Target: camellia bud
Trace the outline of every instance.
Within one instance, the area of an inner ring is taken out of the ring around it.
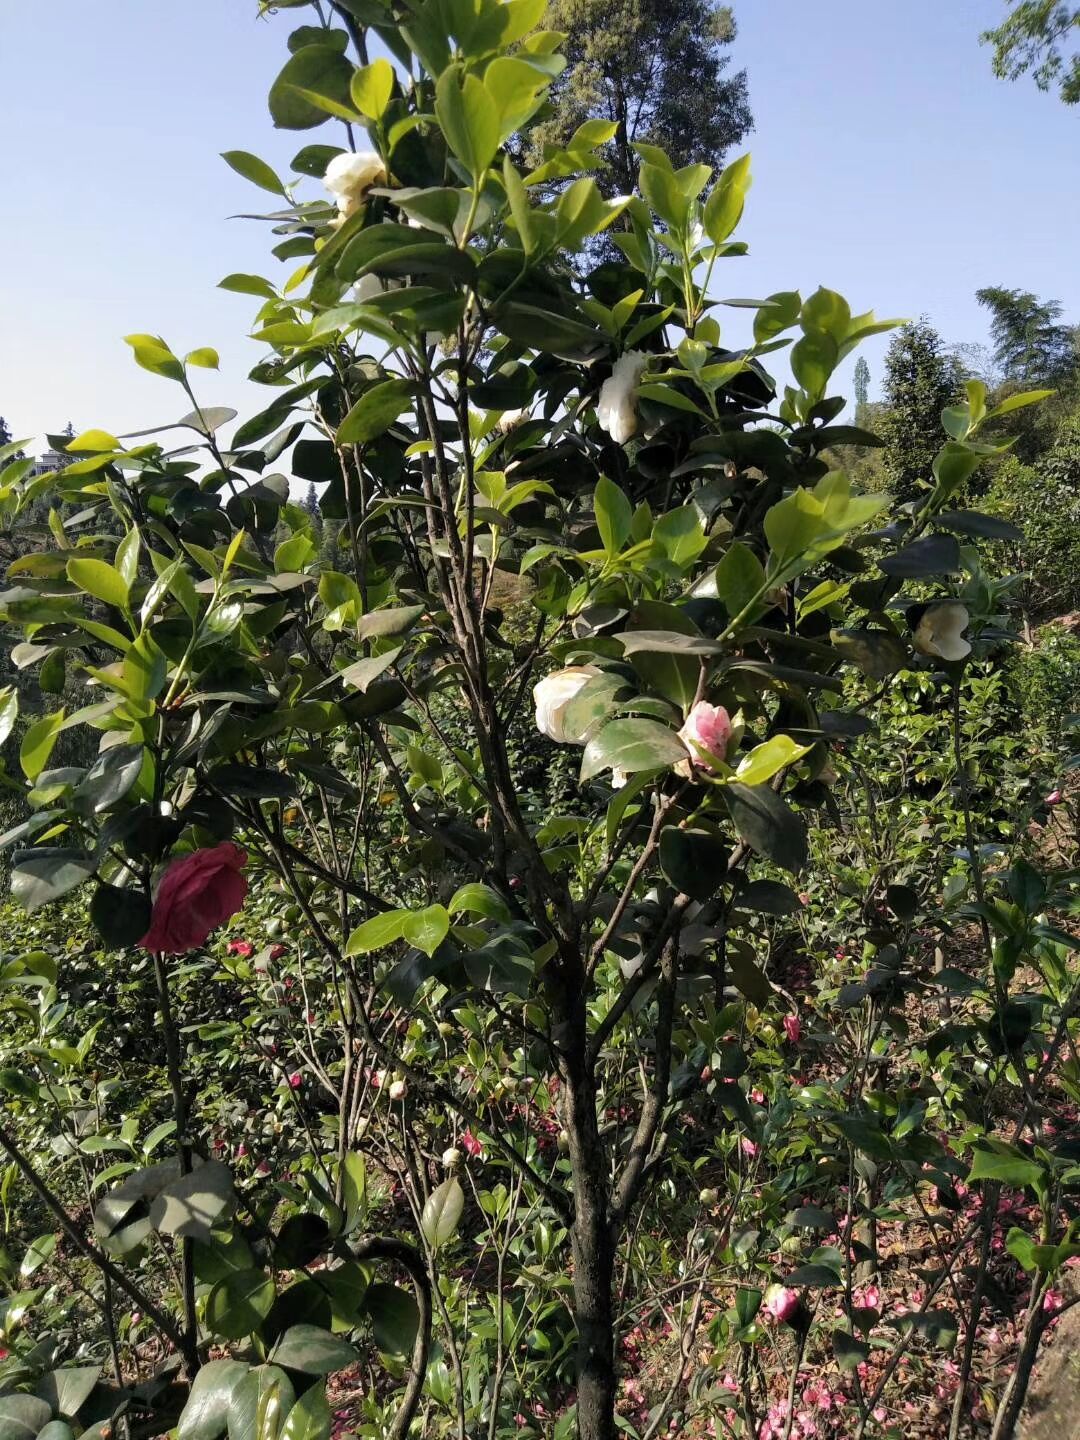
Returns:
[[[570,1146],[570,1140],[569,1133],[564,1129],[559,1131],[558,1140],[558,1148],[561,1153],[565,1154],[569,1152]]]
[[[702,1206],[706,1208],[713,1208],[718,1202],[719,1198],[718,1191],[714,1188],[703,1188],[699,1193],[699,1201]]]
[[[462,1159],[461,1151],[455,1147],[450,1147],[444,1151],[441,1157],[441,1162],[444,1168],[449,1170],[457,1168],[460,1164]]]
[[[440,1021],[437,1026],[438,1034],[443,1038],[451,1038],[455,1033],[455,1028],[453,1024],[447,1021]]]
[[[402,1101],[405,1097],[407,1093],[407,1082],[403,1079],[397,1079],[391,1082],[388,1091],[389,1097],[392,1102]]]

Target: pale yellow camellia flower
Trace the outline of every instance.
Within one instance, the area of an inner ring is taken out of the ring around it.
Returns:
[[[928,606],[915,630],[913,640],[915,648],[923,654],[950,661],[959,661],[971,654],[971,644],[961,635],[971,619],[967,609],[960,601],[945,601]]]
[[[572,701],[590,679],[602,672],[594,665],[568,666],[547,676],[534,686],[533,693],[536,709],[536,725],[539,732],[560,744],[581,744],[584,737],[568,731],[565,722],[566,711]]]
[[[636,433],[638,426],[636,391],[642,375],[648,367],[650,357],[644,352],[633,350],[622,355],[616,363],[610,377],[602,384],[597,405],[597,420],[602,429],[606,430],[617,444],[624,444]]]
[[[323,177],[323,185],[335,198],[339,210],[338,225],[357,211],[369,189],[374,185],[385,182],[387,177],[384,162],[378,154],[372,151],[346,152],[336,155],[330,162]]]

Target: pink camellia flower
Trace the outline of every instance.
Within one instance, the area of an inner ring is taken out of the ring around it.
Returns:
[[[765,1292],[764,1303],[765,1312],[774,1320],[781,1323],[790,1321],[799,1307],[798,1292],[775,1283]]]
[[[466,1130],[462,1137],[461,1143],[467,1154],[474,1158],[481,1156],[483,1153],[483,1146],[480,1140],[472,1134],[471,1130]]]
[[[286,945],[278,943],[273,945],[269,948],[268,957],[269,961],[275,961],[281,958],[286,952]]]
[[[732,722],[726,709],[721,706],[714,706],[704,700],[693,705],[682,727],[678,733],[693,759],[678,763],[673,767],[675,772],[688,778],[694,765],[709,770],[714,769],[695,747],[700,746],[722,761],[725,757],[732,735]]]
[[[854,1293],[853,1298],[856,1307],[878,1310],[881,1308],[881,1294],[879,1288],[874,1285],[868,1285],[863,1289]]]
[[[1063,797],[1061,790],[1055,789],[1048,794],[1045,798],[1044,803],[1048,806],[1052,807],[1061,804]]]
[[[254,947],[252,943],[244,940],[234,940],[227,943],[227,953],[231,955],[235,955],[245,958],[249,958],[254,952]]]
[[[795,1046],[800,1043],[802,1031],[800,1018],[794,1014],[783,1017],[783,1026],[787,1040]]]
[[[1061,1309],[1064,1303],[1064,1298],[1061,1292],[1053,1289],[1048,1289],[1044,1294],[1042,1306],[1043,1310],[1051,1314],[1054,1314]]]
[[[293,1072],[288,1077],[288,1083],[290,1088],[294,1090],[301,1089],[303,1082],[303,1075],[299,1072]]]
[[[199,850],[170,862],[160,882],[153,906],[150,928],[140,943],[148,951],[161,954],[181,954],[202,947],[210,932],[241,910],[248,891],[248,880],[241,872],[247,861],[246,851],[226,840],[215,847]]]

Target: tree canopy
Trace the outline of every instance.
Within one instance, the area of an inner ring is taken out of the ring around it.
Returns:
[[[976,299],[991,312],[991,332],[995,359],[1005,378],[1024,384],[1056,383],[1073,369],[1076,363],[1075,327],[1061,322],[1063,307],[1059,301],[1039,299],[1033,292],[990,285],[977,290]]]
[[[1000,78],[1014,80],[1030,72],[1039,88],[1046,91],[1057,85],[1062,99],[1067,105],[1080,102],[1080,50],[1070,55],[1065,52],[1068,39],[1080,40],[1080,8],[1055,0],[1022,0],[1011,7],[1009,15],[1001,25],[983,33],[983,42],[994,45],[993,68]]]
[[[545,22],[549,29],[566,33],[567,69],[552,90],[553,114],[531,131],[530,142],[537,153],[544,144],[564,144],[587,118],[603,117],[618,125],[616,136],[601,152],[607,168],[601,182],[607,194],[630,194],[637,185],[639,159],[632,147],[639,142],[663,146],[677,167],[695,160],[719,168],[728,149],[739,144],[753,127],[746,71],[728,73],[731,61],[726,51],[737,35],[732,9],[709,0],[550,0]]]

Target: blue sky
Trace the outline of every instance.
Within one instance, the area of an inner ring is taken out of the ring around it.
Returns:
[[[67,422],[123,432],[176,418],[188,407],[170,385],[135,368],[121,337],[132,330],[160,333],[178,350],[213,344],[222,355],[221,373],[201,372],[200,399],[252,413],[268,396],[244,378],[261,351],[246,335],[257,302],[216,289],[218,279],[237,269],[281,278],[288,270],[271,256],[264,227],[227,217],[269,201],[217,158],[222,149],[250,149],[282,169],[303,142],[332,139],[336,125],[298,135],[273,131],[264,96],[285,55],[290,13],[259,22],[254,0],[98,0],[41,7],[0,0],[0,49],[6,57],[0,103],[3,167],[4,266],[0,292],[0,408],[17,436],[39,437]],[[752,140],[755,180],[741,233],[752,256],[720,267],[718,294],[749,296],[826,284],[882,316],[929,315],[950,341],[985,341],[987,324],[972,292],[984,283],[1020,286],[1063,300],[1069,318],[1080,321],[1079,113],[1028,84],[997,82],[976,36],[1004,10],[997,0],[915,0],[889,5],[858,0],[736,0],[735,64],[748,68],[756,127]],[[885,341],[865,347],[876,388]],[[723,314],[728,338],[741,338],[746,313]]]

